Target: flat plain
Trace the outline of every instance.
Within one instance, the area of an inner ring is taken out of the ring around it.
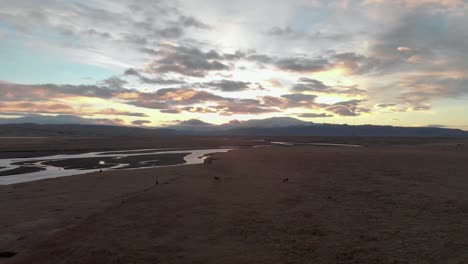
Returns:
[[[468,263],[468,139],[402,138],[318,138],[176,137],[94,138],[52,138],[0,139],[0,158],[37,156],[58,153],[77,153],[93,150],[105,151],[146,148],[240,146],[234,151],[214,154],[211,164],[94,173],[4,186],[0,186],[0,251],[18,253],[10,258],[0,258],[0,262],[13,263],[337,263]],[[363,147],[297,146],[252,147],[270,141],[311,142],[359,144]]]

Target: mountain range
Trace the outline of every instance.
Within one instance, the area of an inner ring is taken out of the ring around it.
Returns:
[[[289,117],[276,117],[264,119],[254,119],[245,121],[234,120],[228,123],[217,125],[194,119],[182,121],[176,124],[164,127],[135,127],[117,125],[108,120],[89,119],[73,116],[39,116],[35,115],[11,119],[0,119],[0,137],[17,136],[127,136],[178,135],[228,136],[385,136],[418,137],[468,137],[468,131],[439,127],[407,127],[363,125],[329,124],[308,122]]]
[[[256,119],[245,121],[232,121],[228,123],[217,125],[203,122],[199,120],[190,120],[181,122],[176,125],[166,127],[175,130],[177,134],[190,134],[195,135],[199,134],[208,135],[216,135],[257,136],[402,136],[447,137],[468,136],[468,131],[456,129],[437,127],[399,127],[391,126],[361,125],[329,124],[308,122],[289,117],[275,117],[264,119]]]

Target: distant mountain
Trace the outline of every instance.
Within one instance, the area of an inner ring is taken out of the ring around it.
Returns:
[[[226,128],[243,127],[245,128],[250,127],[264,128],[283,127],[297,126],[312,125],[312,122],[308,122],[293,118],[289,117],[271,117],[273,118],[261,119],[253,119],[245,121],[239,121],[221,125]]]
[[[354,126],[346,125],[322,124],[313,124],[313,125],[261,128],[257,127],[241,128],[237,128],[220,131],[212,131],[209,135],[224,135],[247,136],[384,136],[407,137],[468,137],[468,132],[463,130],[431,127],[398,127],[388,126],[358,125]],[[182,131],[178,131],[179,135]]]
[[[174,130],[179,131],[184,134],[191,134],[206,133],[208,132],[221,130],[220,126],[209,123],[204,122],[200,120],[195,119],[192,119],[188,120],[182,121],[175,125],[167,126],[166,127],[166,128]]]
[[[256,119],[245,121],[236,121],[220,125],[216,125],[203,122],[197,122],[200,120],[192,120],[186,121],[178,125],[167,127],[177,131],[178,135],[222,135],[227,136],[231,135],[242,136],[401,136],[410,137],[414,136],[433,137],[447,137],[468,136],[468,132],[458,129],[453,129],[437,127],[401,127],[387,126],[365,125],[349,125],[321,124],[304,121],[288,117],[276,117],[264,119]]]
[[[0,137],[12,137],[10,136],[24,137],[74,136],[84,137],[93,136],[141,136],[164,135],[174,135],[176,131],[166,128],[161,128],[147,129],[139,127],[134,127],[122,126],[116,119],[101,119],[85,118],[73,115],[64,115],[50,116],[34,114],[30,114],[22,117],[14,118],[0,118]]]
[[[167,128],[173,129],[178,131],[182,133],[197,133],[201,132],[206,133],[226,131],[233,129],[248,128],[275,128],[279,127],[302,126],[308,126],[313,125],[313,123],[304,121],[297,119],[289,117],[272,117],[274,118],[260,119],[254,119],[243,121],[234,120],[228,123],[223,124],[219,125],[208,123],[195,119],[183,121],[178,124],[169,126]]]
[[[114,120],[110,119],[99,119],[85,118],[73,115],[62,115],[50,116],[34,114],[24,116],[15,118],[0,118],[0,124],[24,124],[28,123],[33,124],[62,124],[96,125],[119,125],[119,123]]]
[[[34,116],[34,120],[53,122],[52,124],[0,124],[0,137],[11,136],[137,136],[170,135],[235,136],[384,136],[407,137],[468,137],[468,131],[437,127],[405,127],[362,125],[351,125],[319,124],[286,117],[282,117],[241,121],[236,120],[225,124],[217,125],[208,123],[195,119],[183,121],[175,125],[162,128],[147,128],[110,125],[99,125],[93,124],[100,119],[87,119],[73,116],[43,117]],[[78,122],[81,124],[57,124],[62,119],[68,122]],[[22,119],[14,119],[18,122],[31,121],[26,117]]]
[[[2,124],[0,127],[0,137],[40,137],[63,136],[75,136],[79,137],[102,136],[141,136],[174,135],[175,131],[167,128],[149,129],[135,127],[100,125],[61,124]]]

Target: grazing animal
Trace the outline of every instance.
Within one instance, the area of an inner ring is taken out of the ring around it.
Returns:
[[[221,180],[220,177],[216,176],[214,176],[214,179],[218,181]]]
[[[289,178],[285,178],[281,181],[283,181],[283,183],[285,183],[289,181]]]

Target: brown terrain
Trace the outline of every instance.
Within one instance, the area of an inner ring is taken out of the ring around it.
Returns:
[[[4,186],[0,186],[0,252],[18,253],[11,258],[0,258],[0,263],[213,263],[446,263],[468,263],[468,141],[459,139],[387,138],[288,138],[274,139],[280,141],[350,143],[366,145],[358,148],[339,147],[301,146],[251,148],[247,146],[264,144],[251,138],[169,138],[80,138],[0,139],[0,157],[43,155],[57,151],[71,152],[159,147],[207,147],[233,145],[246,147],[221,154],[215,154],[211,164],[96,173]]]

